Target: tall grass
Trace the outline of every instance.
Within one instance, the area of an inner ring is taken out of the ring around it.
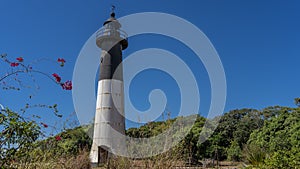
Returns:
[[[112,157],[109,161],[104,167],[104,168],[117,169],[132,169],[137,168],[135,169],[141,168],[154,169],[169,169],[174,168],[180,166],[184,166],[184,163],[181,158],[182,158],[180,153],[170,150],[172,151],[169,151],[153,157],[145,159],[131,159],[124,157]]]
[[[30,157],[31,159],[24,162],[25,161],[12,162],[9,168],[20,169],[87,169],[91,168],[89,156],[89,152],[86,150],[81,150],[77,155],[71,156],[70,155],[61,157],[60,156],[54,157],[56,156],[50,156],[54,154],[47,152],[42,153],[44,154],[39,154],[38,156]]]
[[[251,166],[256,167],[262,167],[264,165],[264,161],[267,154],[266,153],[262,148],[256,145],[252,144],[247,144],[249,145],[245,145],[243,151],[243,155],[247,163],[248,162]]]

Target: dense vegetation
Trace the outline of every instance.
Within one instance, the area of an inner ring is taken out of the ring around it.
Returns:
[[[260,111],[253,109],[241,109],[233,110],[223,115],[217,128],[211,137],[202,144],[197,144],[199,136],[206,119],[202,117],[198,117],[195,124],[185,139],[177,146],[177,150],[185,157],[185,160],[192,159],[192,162],[197,163],[206,158],[218,160],[243,161],[252,167],[269,168],[300,168],[300,108],[294,108],[275,106],[273,107],[268,107]],[[165,129],[167,124],[171,124],[174,120],[171,120],[166,122],[152,122],[139,128],[132,128],[127,130],[127,135],[134,137],[149,137],[155,135]],[[299,100],[295,99],[298,106],[299,104]]]
[[[199,115],[194,125],[187,136],[167,155],[163,155],[165,159],[176,157],[175,159],[184,160],[193,164],[200,164],[205,159],[213,159],[216,161],[228,160],[233,161],[242,161],[250,168],[254,167],[263,168],[300,168],[300,107],[295,108],[275,106],[260,110],[250,109],[237,109],[224,114],[220,119],[219,124],[210,138],[201,144],[198,144],[199,135],[207,119]],[[1,143],[5,142],[5,138],[10,134],[10,143],[15,145],[10,147],[2,145],[0,155],[1,166],[19,166],[16,164],[30,164],[36,167],[36,163],[45,165],[50,163],[58,168],[71,163],[67,166],[74,166],[74,161],[84,165],[75,164],[75,168],[81,167],[83,168],[89,166],[88,158],[88,154],[91,144],[91,140],[87,133],[91,126],[83,126],[67,130],[55,136],[42,140],[38,139],[40,127],[32,122],[27,122],[16,114],[8,110],[6,115],[3,110],[1,114],[1,119],[7,119],[1,121],[1,125],[6,125],[9,130],[5,130],[1,135]],[[126,134],[132,137],[150,137],[159,134],[173,124],[176,119],[171,119],[164,122],[150,122],[138,128],[131,128],[126,131]],[[152,160],[163,158],[153,157]],[[299,100],[295,102],[299,106]],[[17,150],[15,144],[19,146]],[[177,158],[179,153],[181,158]],[[3,123],[5,121],[10,123]],[[122,163],[124,165],[124,158]]]

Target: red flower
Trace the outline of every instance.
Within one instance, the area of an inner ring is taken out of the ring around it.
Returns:
[[[58,136],[55,136],[56,141],[61,141],[63,139],[61,137],[57,135]]]
[[[19,57],[15,59],[18,60],[16,61],[22,62],[25,60],[21,57]]]
[[[40,123],[46,128],[48,128],[48,125],[44,123]]]
[[[60,83],[61,82],[61,78],[58,74],[54,73],[51,75],[55,78],[56,82]]]
[[[68,80],[69,81],[65,81],[67,82],[61,84],[62,88],[65,90],[72,90],[72,82]]]
[[[61,62],[65,63],[66,61],[62,58],[58,58],[59,59],[56,61]]]
[[[10,63],[11,68],[12,67],[16,67],[19,66],[19,63],[14,62]]]
[[[52,76],[55,77],[59,77],[59,75],[55,73],[53,73]]]
[[[57,61],[61,63],[60,66],[63,67],[65,62],[67,62],[62,58],[58,58]]]

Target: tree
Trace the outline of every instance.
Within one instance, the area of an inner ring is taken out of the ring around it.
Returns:
[[[248,145],[254,145],[259,147],[265,150],[267,154],[264,158],[265,165],[271,168],[294,168],[300,167],[300,136],[299,138],[300,132],[300,108],[294,108],[280,107],[282,108],[276,107],[276,115],[271,117],[267,122],[266,120],[264,126],[260,129],[254,131],[251,135],[248,141]]]
[[[242,156],[242,152],[241,154],[242,151],[240,147],[238,142],[235,140],[234,139],[231,143],[230,147],[227,150],[227,158],[231,161],[240,161]]]
[[[217,151],[219,160],[225,160],[228,156],[228,150],[231,146],[235,146],[236,142],[241,150],[243,146],[247,142],[250,135],[253,130],[260,128],[263,124],[263,120],[261,117],[261,112],[257,110],[253,109],[237,109],[224,114],[221,118],[219,122],[218,126],[211,137],[207,141],[208,146],[207,149],[211,157],[216,156],[215,154]]]
[[[8,168],[13,161],[19,161],[21,160],[26,162],[28,160],[28,153],[32,151],[36,146],[35,142],[44,135],[43,128],[48,128],[47,124],[43,122],[38,122],[40,118],[40,115],[36,115],[26,116],[25,112],[30,108],[37,107],[48,108],[53,110],[54,114],[58,117],[62,117],[62,115],[58,113],[57,104],[51,105],[40,104],[30,105],[26,103],[24,108],[19,111],[15,111],[8,108],[4,108],[0,107],[0,130],[3,130],[0,134],[0,165]],[[22,90],[23,84],[23,79],[19,79],[19,74],[23,74],[28,75],[29,79],[34,79],[32,74],[39,74],[45,76],[65,90],[72,90],[72,82],[68,81],[62,82],[61,79],[62,79],[57,73],[53,73],[52,76],[42,71],[36,69],[30,64],[25,64],[25,61],[23,57],[18,57],[14,59],[8,58],[7,54],[1,54],[0,59],[8,68],[7,72],[0,76],[0,84],[4,90]],[[60,66],[64,66],[65,60],[61,58],[58,58],[57,62]],[[17,85],[8,83],[10,78],[13,81],[17,82]],[[29,95],[29,99],[33,98]]]
[[[42,133],[39,126],[35,121],[27,120],[20,116],[19,114],[8,109],[4,109],[6,110],[1,110],[0,115],[0,125],[3,129],[0,135],[0,145],[1,149],[0,150],[0,166],[9,166],[10,163],[22,157],[32,150],[35,147],[32,143],[36,141],[40,137]]]

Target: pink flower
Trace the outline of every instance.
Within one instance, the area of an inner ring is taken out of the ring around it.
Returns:
[[[44,123],[40,123],[44,126],[42,127],[48,128],[48,125]]]
[[[19,57],[15,59],[18,60],[16,61],[22,62],[25,60],[21,57]]]
[[[19,63],[14,62],[10,63],[11,68],[12,67],[16,67],[19,66]]]
[[[62,58],[58,58],[57,61],[60,62],[60,66],[63,67],[65,62],[67,62]]]
[[[61,137],[57,135],[58,136],[55,136],[56,141],[61,141],[63,139]]]
[[[58,74],[54,73],[51,75],[55,78],[56,82],[60,83],[61,82],[61,78]]]
[[[72,82],[68,80],[69,81],[65,81],[67,82],[61,84],[62,88],[65,90],[72,90]]]

